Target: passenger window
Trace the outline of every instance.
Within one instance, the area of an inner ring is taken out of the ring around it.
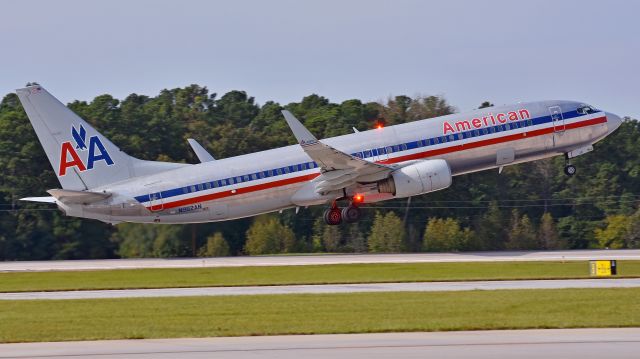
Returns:
[[[454,141],[455,139],[454,135],[449,135],[449,141]]]

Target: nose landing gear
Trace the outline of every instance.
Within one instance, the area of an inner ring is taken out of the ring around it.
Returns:
[[[565,154],[565,162],[564,173],[568,176],[574,176],[577,171],[576,167],[570,163],[570,159],[569,154]]]
[[[565,165],[564,171],[567,176],[571,176],[575,175],[575,174],[577,170],[575,166],[570,164],[566,164],[568,165]]]

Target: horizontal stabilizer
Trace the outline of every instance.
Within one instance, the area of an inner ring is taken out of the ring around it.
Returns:
[[[96,202],[110,197],[112,195],[109,193],[96,192],[82,191],[68,190],[60,189],[54,189],[46,191],[50,194],[57,199],[57,200],[66,204],[84,204]]]
[[[36,202],[41,203],[56,203],[56,201],[55,197],[48,196],[46,197],[29,197],[19,199],[22,201]]]

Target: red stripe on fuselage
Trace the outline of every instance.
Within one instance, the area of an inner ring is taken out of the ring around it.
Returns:
[[[484,140],[460,144],[438,149],[432,150],[401,156],[387,160],[379,161],[376,163],[388,164],[401,162],[429,157],[472,149],[496,144],[509,142],[525,138],[535,137],[553,133],[555,129],[552,127],[546,128]],[[246,187],[240,187],[234,190],[227,190],[220,192],[185,199],[162,204],[162,209],[169,209],[217,199],[229,197],[273,188],[308,181],[316,177],[320,174],[318,172],[306,175],[300,176],[264,183]],[[567,130],[590,126],[598,124],[606,123],[606,116],[600,117],[579,122],[567,124],[563,127]],[[160,205],[153,206],[154,210],[159,210]]]

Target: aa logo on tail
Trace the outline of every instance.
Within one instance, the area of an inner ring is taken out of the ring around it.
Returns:
[[[108,152],[97,135],[91,136],[87,142],[87,134],[85,129],[81,124],[78,130],[72,125],[71,133],[75,147],[70,140],[61,144],[61,149],[60,162],[58,174],[60,176],[66,175],[67,169],[75,167],[81,172],[87,171],[93,169],[96,162],[103,161],[108,165],[113,165],[114,163]],[[85,161],[81,158],[79,152],[83,154],[87,153]]]

